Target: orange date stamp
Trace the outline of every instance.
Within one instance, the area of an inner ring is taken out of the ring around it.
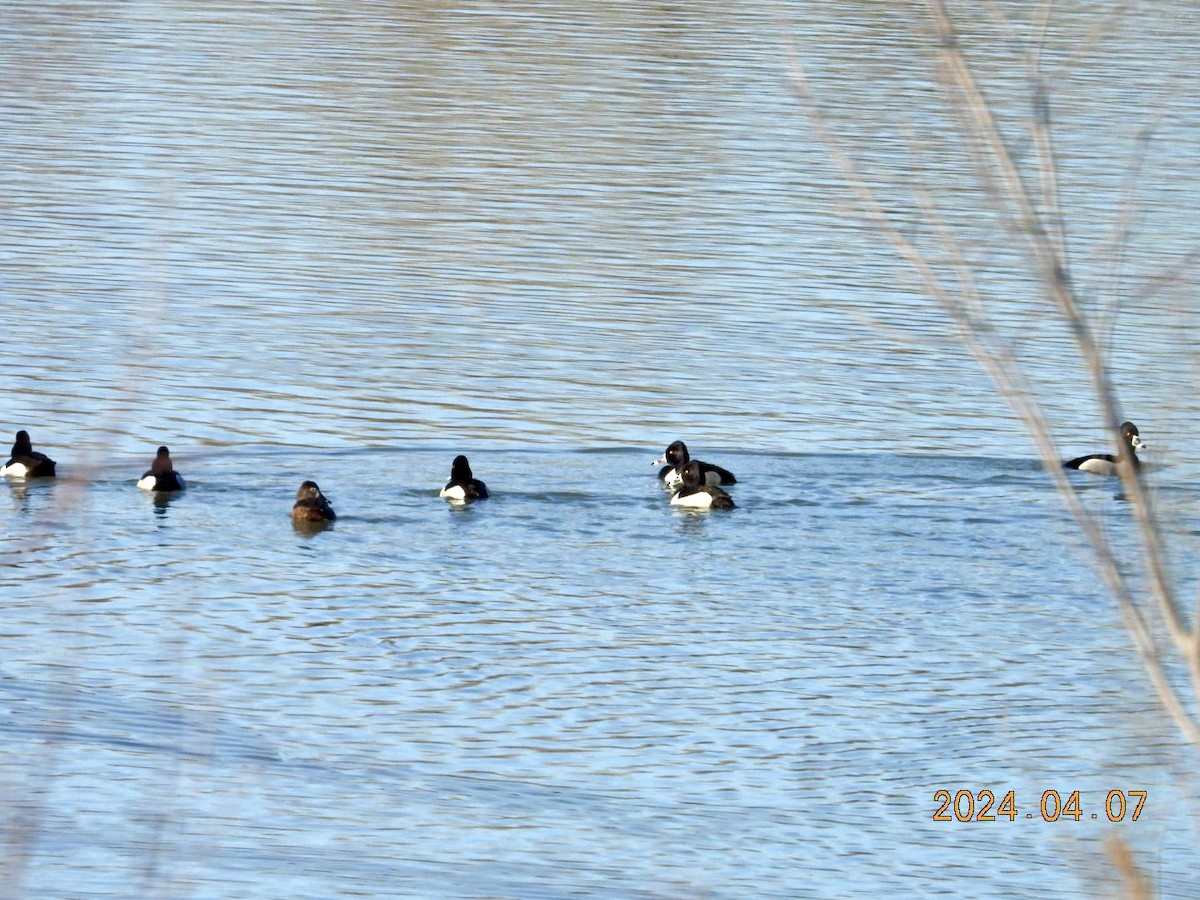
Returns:
[[[1070,791],[1064,800],[1059,791],[1052,789],[1043,792],[1036,813],[1027,809],[1023,812],[1018,806],[1015,790],[1009,790],[997,801],[995,793],[987,789],[975,791],[964,789],[953,792],[942,789],[934,792],[933,799],[939,805],[933,815],[932,820],[942,822],[992,822],[1005,819],[1011,822],[1020,819],[1031,820],[1037,818],[1047,822],[1056,822],[1063,819],[1076,821],[1100,819],[1100,812],[1086,810],[1079,790]],[[1148,792],[1144,790],[1114,790],[1108,791],[1101,808],[1109,822],[1137,821],[1142,812]]]

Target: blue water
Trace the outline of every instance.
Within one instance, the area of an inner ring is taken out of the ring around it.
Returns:
[[[1018,419],[873,228],[849,212],[847,192],[790,91],[775,9],[531,3],[415,9],[356,4],[45,4],[0,10],[0,155],[6,182],[0,250],[1,428],[23,428],[60,464],[58,480],[0,485],[0,896],[626,896],[637,897],[1098,896],[1116,881],[1105,843],[1118,833],[1162,896],[1189,896],[1196,864],[1194,752],[1159,708],[1123,620]],[[1077,270],[1107,346],[1123,406],[1149,444],[1147,479],[1167,527],[1169,561],[1183,597],[1195,595],[1192,543],[1200,529],[1189,276],[1155,281],[1194,242],[1191,102],[1162,86],[1159,107],[1129,100],[1155,66],[1186,72],[1196,43],[1173,39],[1171,16],[1147,13],[1105,37],[1105,67],[1070,55],[1091,22],[1078,10],[1053,21],[1046,52],[1058,70],[1065,142],[1064,194],[1079,219]],[[945,141],[917,12],[848,2],[787,7],[836,128],[854,134],[872,174],[918,229],[905,180],[923,177],[953,202],[1003,337],[1031,376],[1065,457],[1104,448],[1107,437],[1068,340],[977,195],[954,192],[968,170]],[[732,512],[672,509],[650,463],[674,438],[739,475]],[[1159,108],[1170,154],[1152,144],[1136,181],[1139,213],[1118,263],[1098,249],[1130,195],[1104,159],[1125,159]],[[1115,481],[1072,478],[1136,574],[1136,538]],[[934,822],[937,790],[1015,795],[1016,820]],[[287,515],[299,483],[315,478],[340,514],[332,528],[299,532]],[[454,455],[465,452],[494,497],[462,509],[437,498]],[[190,489],[166,500],[132,486],[165,442]],[[1110,791],[1149,791],[1140,819],[1111,825],[1102,806]],[[1081,821],[1043,822],[1038,802],[1046,790],[1080,794]],[[991,79],[999,106],[1018,119],[1023,86]],[[900,109],[936,129],[926,145],[904,130]],[[1007,44],[995,40],[979,56],[999,67]]]

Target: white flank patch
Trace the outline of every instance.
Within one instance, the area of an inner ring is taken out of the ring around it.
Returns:
[[[1099,459],[1089,459],[1079,465],[1079,471],[1087,472],[1100,475],[1115,475],[1117,472],[1116,464],[1107,460]]]
[[[15,462],[14,463],[0,467],[0,475],[19,478],[24,478],[27,474],[27,468],[23,463]]]
[[[143,476],[137,483],[137,488],[144,490],[152,491],[156,488],[157,482],[156,476],[152,475]]]
[[[439,496],[446,499],[456,501],[464,501],[466,497],[465,489],[460,485],[454,485],[443,488],[440,492]]]
[[[677,494],[671,498],[670,503],[672,505],[691,508],[707,508],[711,507],[713,499],[712,495],[704,490],[681,497]]]

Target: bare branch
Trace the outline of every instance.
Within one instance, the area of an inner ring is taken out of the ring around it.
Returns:
[[[819,137],[841,170],[863,213],[915,273],[925,291],[955,326],[962,344],[984,368],[1026,426],[1056,488],[1095,554],[1104,582],[1115,597],[1160,700],[1190,740],[1200,745],[1200,729],[1168,675],[1166,662],[1127,576],[1098,516],[1084,506],[1061,467],[1050,426],[1021,367],[991,317],[977,275],[926,187],[918,183],[914,189],[923,221],[931,226],[954,278],[947,278],[924,251],[902,233],[831,128],[816,102],[781,3],[776,5],[786,33],[792,85]],[[1126,457],[1122,440],[1113,426],[1122,419],[1093,323],[1084,314],[1070,273],[1067,221],[1058,184],[1050,102],[1050,81],[1040,68],[1051,4],[1043,5],[1037,27],[1037,46],[1025,52],[1034,107],[1028,126],[1036,156],[1040,196],[1035,199],[966,58],[945,0],[929,0],[943,76],[943,89],[959,122],[961,135],[976,162],[978,182],[1026,253],[1039,284],[1073,337],[1103,420],[1110,429],[1117,456]],[[1173,644],[1188,667],[1194,692],[1200,695],[1200,628],[1189,630],[1180,614],[1162,546],[1161,532],[1148,491],[1131,460],[1118,465],[1122,486],[1141,536],[1145,583]],[[1094,42],[1125,12],[1126,4],[1091,31]],[[1163,283],[1170,284],[1195,261],[1190,253]],[[1128,218],[1117,231],[1118,237],[1128,234]],[[1140,156],[1132,171],[1141,171]]]

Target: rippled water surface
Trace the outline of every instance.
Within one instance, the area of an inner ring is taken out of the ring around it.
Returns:
[[[0,8],[1,330],[0,430],[23,428],[60,464],[58,480],[0,485],[0,895],[29,897],[140,896],[822,897],[1107,895],[1117,879],[1105,848],[1119,834],[1163,896],[1189,896],[1197,865],[1195,755],[1159,710],[1123,622],[1019,423],[878,231],[851,211],[851,195],[789,82],[789,56],[803,60],[829,125],[911,239],[930,247],[929,202],[938,202],[985,282],[986,301],[1052,419],[1065,455],[1103,448],[1106,437],[1069,344],[980,191],[938,93],[924,4],[324,3],[41,3]],[[1195,595],[1192,542],[1200,529],[1191,270],[1180,258],[1196,246],[1196,97],[1178,86],[1196,67],[1195,13],[1167,4],[1092,31],[1096,10],[1058,9],[1044,34],[1075,276],[1100,328],[1124,408],[1150,444],[1148,480],[1170,529],[1168,553],[1185,596]],[[1029,106],[1017,43],[1036,31],[1020,3],[1008,25],[975,11],[959,21],[1019,159],[1036,155],[1018,136]],[[673,438],[738,473],[732,512],[674,510],[649,464]],[[934,822],[937,790],[1015,792],[1015,820]],[[1080,493],[1136,567],[1128,508],[1114,483],[1079,477]],[[461,509],[436,497],[454,455],[467,452],[494,497]],[[298,484],[316,478],[340,514],[330,529],[298,532],[287,515]],[[160,443],[168,443],[190,489],[168,500],[132,487]],[[1103,806],[1110,790],[1149,792],[1139,819],[1110,825]],[[1041,799],[1079,790],[1082,817],[1043,821]]]

